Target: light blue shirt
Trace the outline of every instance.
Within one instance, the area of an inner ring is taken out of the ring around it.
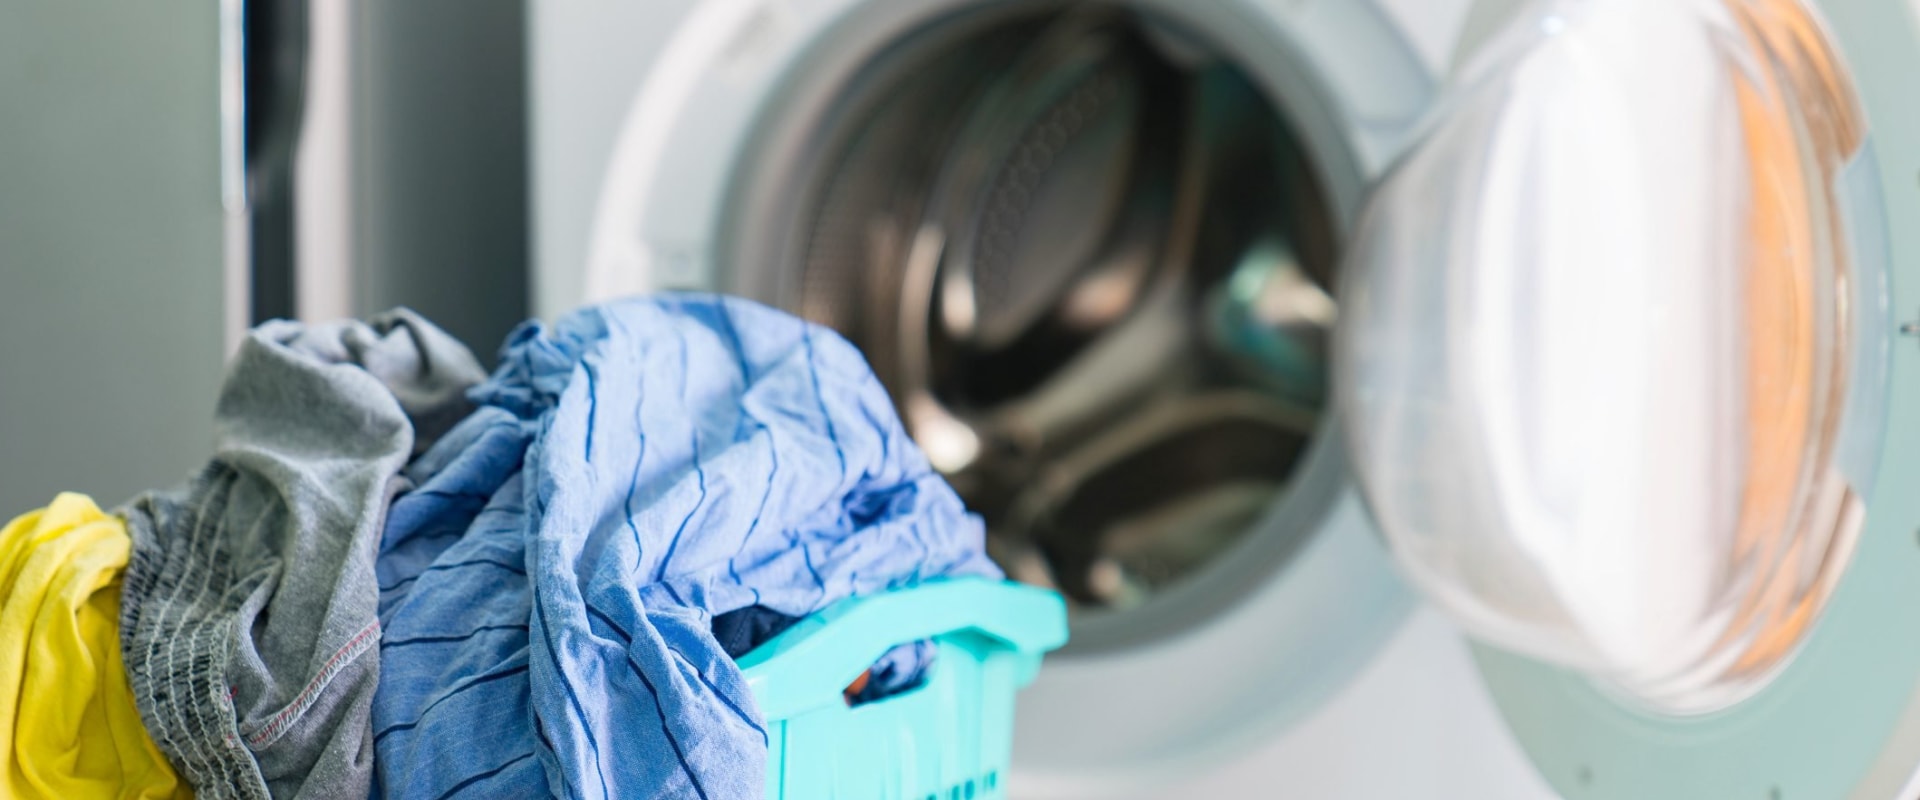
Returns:
[[[418,488],[394,501],[378,564],[383,630],[380,682],[373,709],[378,795],[411,798],[500,796],[764,798],[766,743],[762,720],[739,670],[711,635],[710,616],[753,605],[800,617],[847,596],[885,591],[941,576],[1000,574],[983,553],[983,528],[905,434],[887,394],[853,346],[825,329],[750,302],[704,295],[663,295],[583,309],[549,328],[531,321],[509,336],[494,375],[469,396],[480,408],[407,469]]]

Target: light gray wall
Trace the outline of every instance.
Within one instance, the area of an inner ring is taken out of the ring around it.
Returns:
[[[0,519],[47,503],[58,489],[89,492],[103,505],[117,504],[140,489],[177,483],[209,453],[211,412],[223,357],[222,219],[219,179],[217,3],[126,3],[119,0],[10,0],[0,4]]]

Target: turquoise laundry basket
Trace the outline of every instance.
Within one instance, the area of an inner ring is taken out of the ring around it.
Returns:
[[[1064,603],[1056,593],[1016,584],[970,579],[932,583],[894,593],[849,599],[812,616],[742,658],[739,662],[766,720],[769,740],[768,795],[775,800],[976,800],[1005,797],[1016,691],[1033,680],[1044,654],[1066,642],[1067,627]],[[924,684],[903,694],[849,708],[842,691],[892,646],[932,638],[938,653]]]

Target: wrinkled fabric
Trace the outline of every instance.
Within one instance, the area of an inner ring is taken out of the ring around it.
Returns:
[[[131,545],[123,521],[103,512],[85,495],[62,493],[47,507],[15,518],[0,531],[0,752],[5,758],[4,795],[11,798],[165,800],[192,798],[193,794],[158,749],[142,724],[121,658],[118,614],[121,576]]]
[[[211,798],[356,797],[368,793],[372,774],[371,703],[378,679],[375,553],[388,500],[403,487],[397,475],[422,437],[466,414],[465,390],[486,376],[464,346],[409,311],[397,310],[371,320],[309,327],[282,320],[253,330],[231,362],[217,403],[215,457],[185,488],[142,496],[121,511],[134,541],[122,599],[122,646],[137,705],[156,742],[202,796]]]
[[[799,618],[844,597],[904,587],[941,575],[999,575],[982,551],[982,528],[906,435],[883,388],[851,345],[828,330],[746,301],[702,295],[663,295],[584,309],[550,327],[528,322],[509,336],[493,377],[469,395],[480,408],[407,469],[419,488],[394,501],[381,547],[382,678],[374,709],[378,793],[403,798],[534,796],[763,798],[767,747],[764,724],[740,671],[711,630],[713,616],[753,606]]]

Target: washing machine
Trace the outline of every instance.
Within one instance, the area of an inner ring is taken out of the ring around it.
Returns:
[[[988,522],[990,550],[1013,577],[1058,589],[1071,600],[1073,637],[1019,700],[1015,797],[1903,798],[1920,796],[1920,541],[1916,312],[1920,314],[1920,113],[1908,88],[1920,73],[1920,19],[1905,0],[1016,0],[714,0],[708,3],[536,4],[530,8],[534,303],[540,313],[640,291],[686,287],[742,293],[832,326],[865,349],[922,448]]]
[[[43,0],[0,11],[10,129],[0,168],[15,189],[0,216],[0,272],[33,289],[0,296],[0,361],[8,368],[0,444],[37,457],[0,472],[0,487],[20,509],[70,487],[110,498],[164,483],[204,457],[204,416],[223,355],[250,322],[275,314],[328,317],[411,303],[478,343],[522,317],[650,288],[707,288],[743,293],[832,325],[866,349],[924,449],[989,522],[993,554],[1013,577],[1057,588],[1073,602],[1073,639],[1020,698],[1014,797],[1920,798],[1920,462],[1920,197],[1920,9],[1910,0],[514,0],[379,3],[231,1],[141,19]],[[98,375],[137,378],[141,393],[98,391]]]

